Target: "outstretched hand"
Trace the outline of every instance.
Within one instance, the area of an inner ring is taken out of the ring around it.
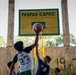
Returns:
[[[39,29],[35,30],[34,30],[36,34],[38,34],[42,31]]]

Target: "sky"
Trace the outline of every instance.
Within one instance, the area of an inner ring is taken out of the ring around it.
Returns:
[[[62,23],[62,19],[61,15],[62,17],[61,8],[61,0],[15,0],[15,8],[14,17],[15,15],[14,20],[14,34],[15,36],[18,35],[18,31],[19,21],[19,11],[18,13],[19,9],[26,9],[24,10],[29,9],[48,9],[46,8],[50,9],[57,8],[59,9],[59,15],[60,29],[60,33],[64,32],[63,31],[62,28],[63,30]],[[8,21],[8,0],[0,0],[0,36],[2,36],[6,39],[7,39],[7,35]],[[75,10],[76,4],[75,5],[76,1],[76,0],[68,0],[68,11],[69,25],[69,29],[70,33],[74,34],[76,37],[76,33],[75,31],[76,25],[75,27],[76,23],[76,8]]]

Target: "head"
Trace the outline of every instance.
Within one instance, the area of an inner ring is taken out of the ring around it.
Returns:
[[[23,49],[23,42],[21,41],[19,41],[14,44],[14,48],[18,51],[22,51]]]
[[[60,70],[59,68],[55,68],[55,74],[57,74],[61,71]]]
[[[10,70],[11,64],[12,66],[12,61],[9,61],[7,64],[7,65]],[[13,67],[13,69],[14,69],[14,68]]]
[[[51,59],[51,57],[50,56],[46,56],[44,59],[44,63],[46,63],[46,64],[50,63]]]

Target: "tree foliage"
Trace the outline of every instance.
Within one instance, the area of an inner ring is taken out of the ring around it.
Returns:
[[[0,47],[1,47],[5,45],[5,41],[3,37],[1,35],[0,38]]]
[[[49,36],[46,38],[45,36],[45,46],[54,46],[55,47],[60,45],[63,44],[63,39],[62,35],[58,35],[56,36]]]
[[[76,45],[76,37],[72,34],[70,34],[70,41],[71,43]]]
[[[32,44],[33,44],[34,40],[32,37],[16,37],[15,40],[15,42],[19,41],[23,41],[24,45],[24,46],[28,46]]]
[[[44,44],[46,47],[51,46],[55,47],[63,45],[63,35],[61,34],[62,35],[58,35],[54,36],[56,35],[52,36],[44,36]],[[35,38],[33,37],[27,37],[19,36],[21,37],[18,36],[14,38],[16,40],[13,42],[22,41],[24,42],[24,46],[28,46],[34,43]],[[70,34],[70,39],[69,37],[70,41],[70,42],[72,45],[76,45],[76,37],[72,34]],[[6,43],[3,37],[1,35],[0,37],[0,47],[5,46]]]
[[[55,47],[60,46],[62,45],[63,47],[63,35],[61,34],[62,35],[58,35],[54,36],[56,35],[52,36],[44,36],[44,44],[46,47],[51,46]],[[19,38],[15,39],[15,42],[19,40],[22,40],[23,41],[25,46],[28,46],[34,43],[34,37],[33,39],[30,37],[17,37]],[[72,34],[70,34],[70,43],[76,45],[76,37]]]

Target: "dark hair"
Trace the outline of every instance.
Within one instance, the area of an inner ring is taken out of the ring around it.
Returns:
[[[23,42],[21,41],[19,41],[14,44],[14,48],[18,51],[21,51],[23,48]]]
[[[11,61],[7,63],[7,65],[9,68],[9,70],[12,64],[12,61]]]
[[[48,56],[44,57],[48,59],[48,63],[49,62],[52,60],[50,56]]]
[[[55,68],[55,69],[59,74],[60,70],[59,68]]]

